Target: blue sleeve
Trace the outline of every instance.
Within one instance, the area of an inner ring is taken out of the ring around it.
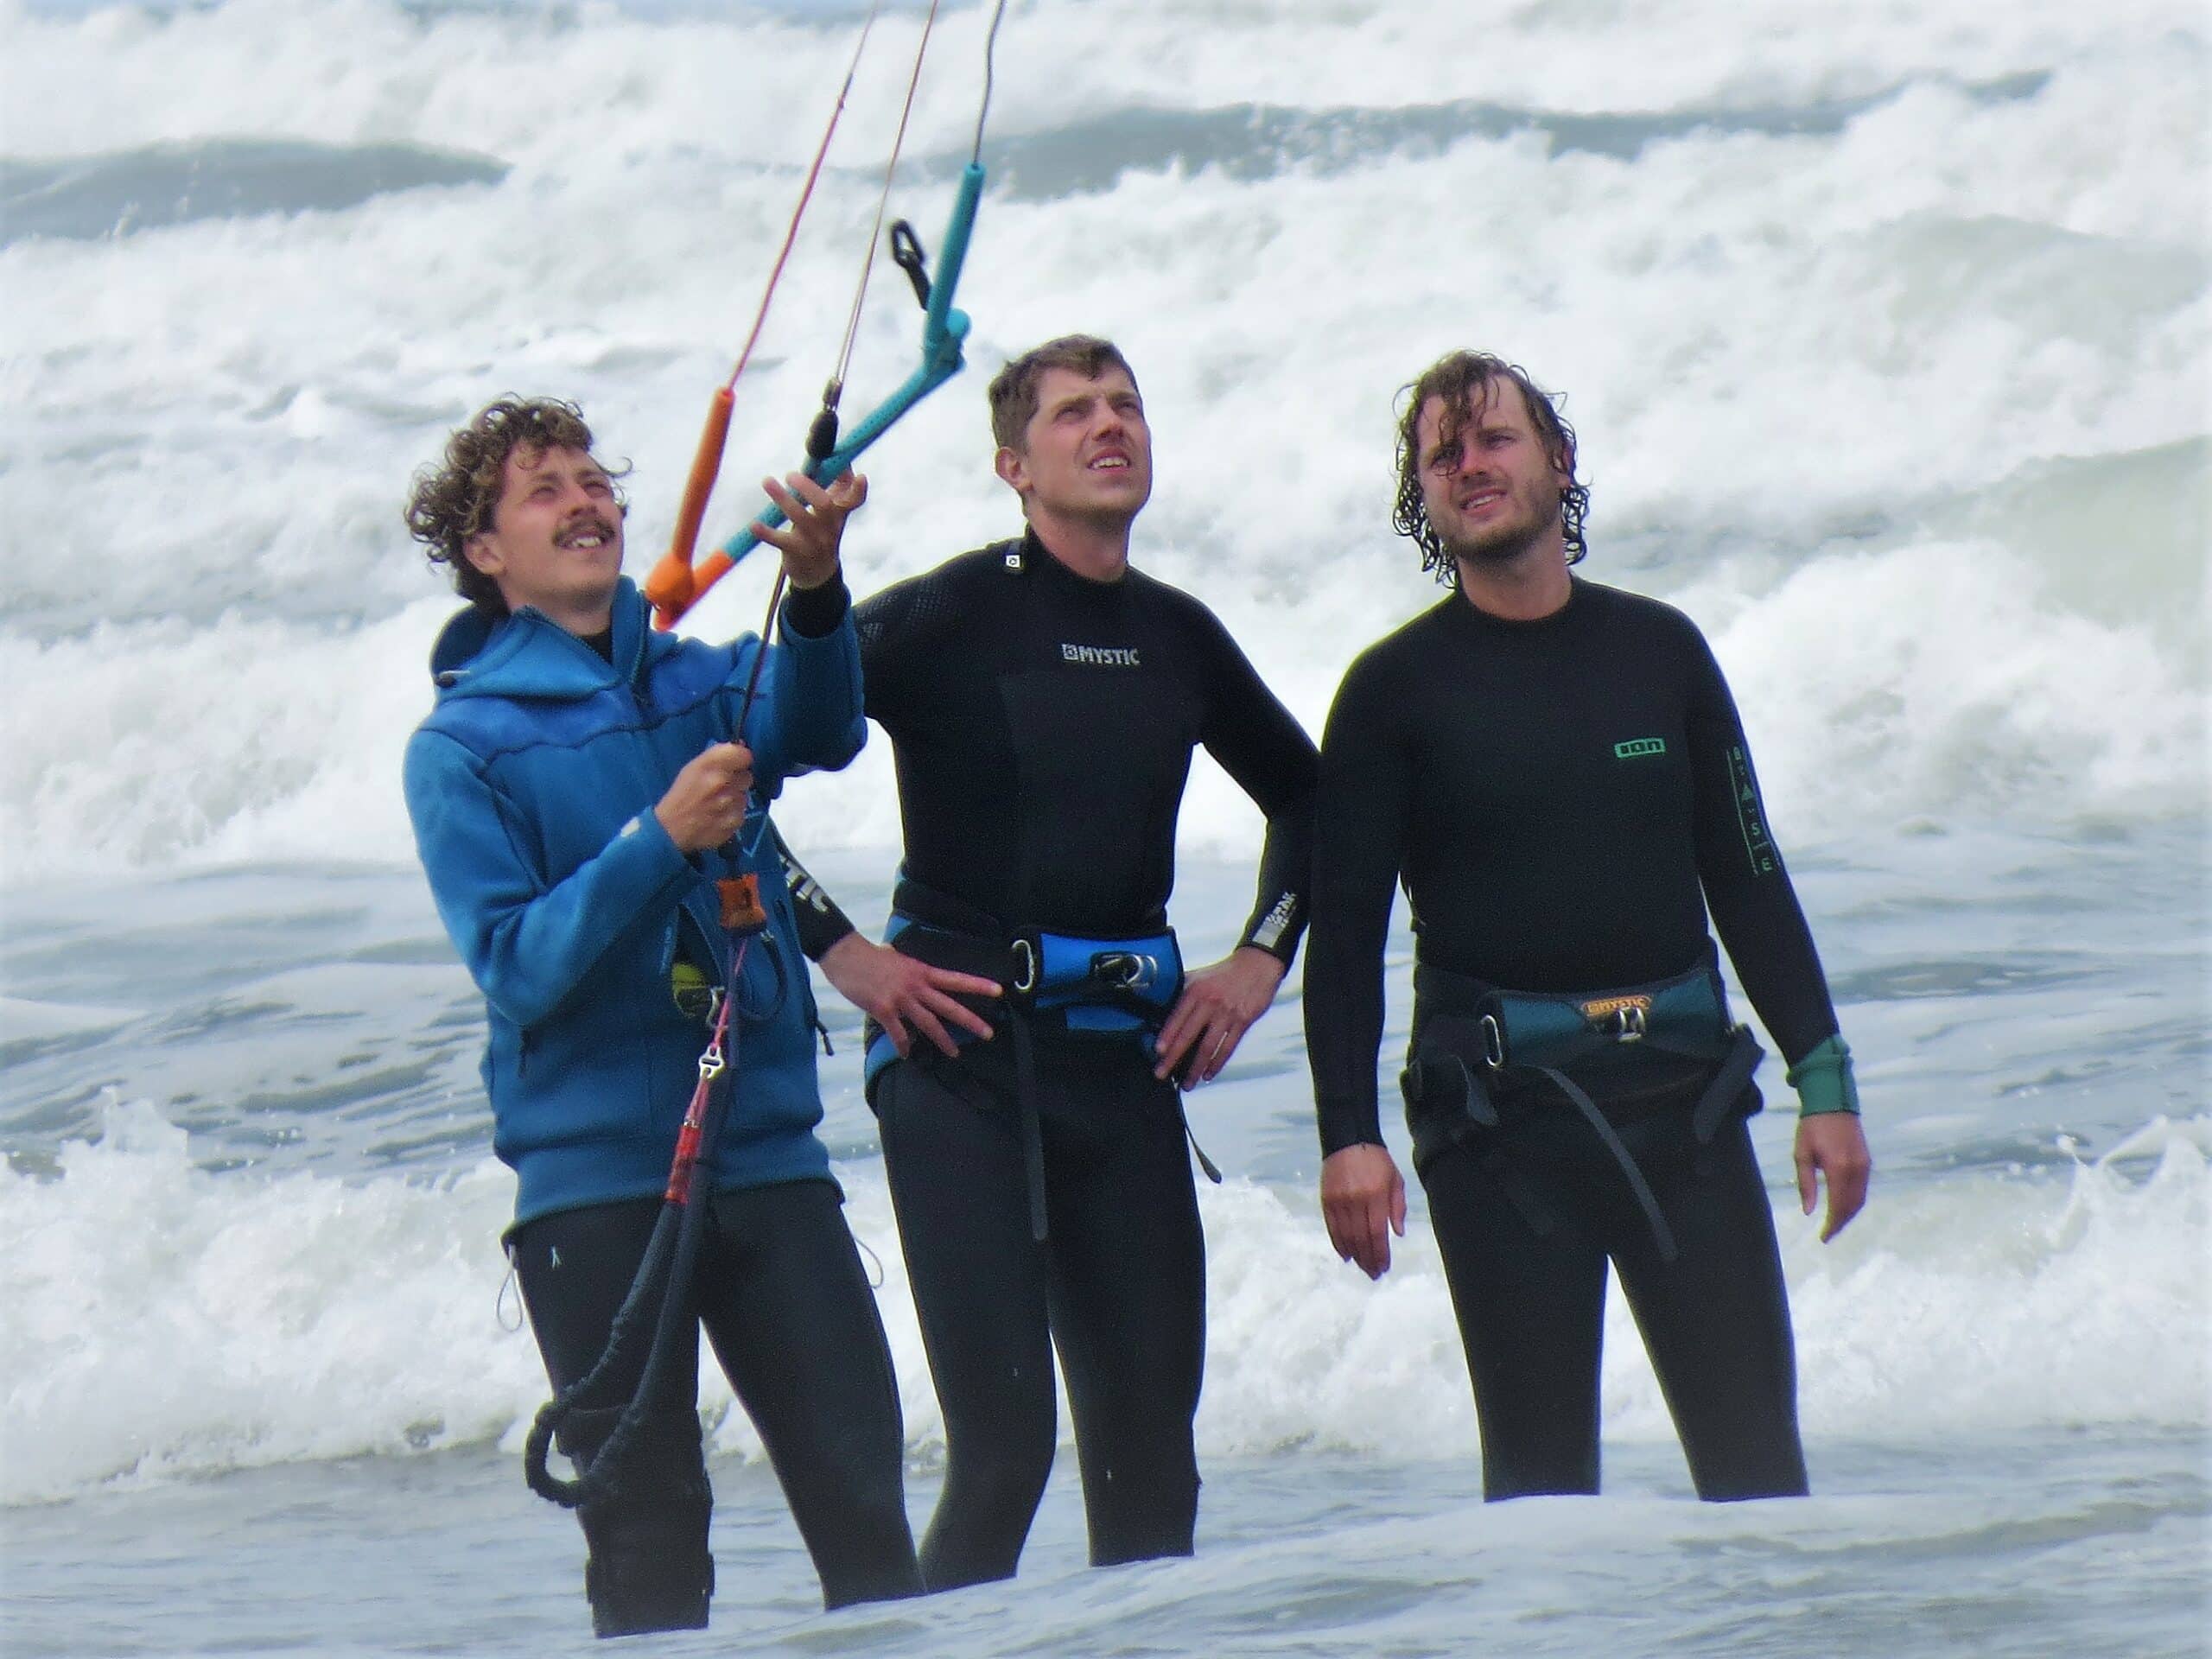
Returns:
[[[743,739],[753,752],[756,787],[764,798],[774,798],[785,779],[811,770],[839,770],[849,763],[865,745],[866,728],[859,650],[851,609],[846,607],[831,632],[816,638],[791,626],[788,600],[780,641],[766,648],[769,653]],[[734,721],[760,641],[751,639],[736,652],[736,670],[727,694]]]
[[[405,751],[405,797],[420,855],[441,918],[474,980],[499,1014],[525,1030],[552,1016],[616,938],[644,917],[665,915],[697,874],[649,809],[632,820],[596,855],[559,881],[548,885],[520,830],[519,815],[484,776],[474,755],[462,745],[435,733],[417,732]]]

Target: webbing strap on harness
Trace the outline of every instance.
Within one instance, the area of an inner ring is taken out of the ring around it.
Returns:
[[[1510,992],[1427,963],[1416,966],[1416,997],[1427,1008],[1441,1011],[1416,1023],[1429,1033],[1400,1080],[1410,1113],[1421,1106],[1432,1090],[1431,1071],[1441,1069],[1444,1086],[1456,1093],[1469,1122],[1492,1129],[1501,1122],[1484,1075],[1504,1077],[1517,1071],[1542,1077],[1572,1103],[1615,1162],[1648,1222],[1662,1258],[1671,1264],[1679,1255],[1674,1237],[1643,1171],[1591,1094],[1562,1068],[1632,1044],[1653,1052],[1718,1064],[1691,1113],[1697,1141],[1708,1143],[1736,1108],[1764,1053],[1745,1027],[1730,1022],[1711,950],[1701,966],[1666,981],[1611,992],[1567,995]],[[1531,1191],[1509,1180],[1507,1191],[1538,1234],[1550,1231],[1550,1219]],[[1472,1015],[1478,1052],[1472,1065],[1451,1038]],[[1494,1146],[1484,1161],[1504,1173],[1505,1154]]]

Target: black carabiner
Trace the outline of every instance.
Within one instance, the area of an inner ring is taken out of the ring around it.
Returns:
[[[931,280],[926,271],[926,256],[916,232],[909,222],[902,219],[893,222],[888,233],[892,259],[907,276],[918,303],[926,310],[929,306],[931,291]]]

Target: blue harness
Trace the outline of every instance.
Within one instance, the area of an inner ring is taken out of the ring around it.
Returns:
[[[1173,931],[1135,938],[1101,939],[1039,931],[1017,936],[1004,947],[1002,968],[969,967],[979,945],[989,950],[989,941],[931,926],[906,913],[893,912],[883,942],[925,961],[995,978],[1004,987],[1011,1005],[1027,1016],[1049,1015],[1065,1030],[1139,1034],[1149,1048],[1182,988],[1185,969]],[[871,1091],[879,1075],[899,1056],[887,1033],[870,1022],[864,1060],[864,1087]],[[962,1046],[978,1039],[957,1028],[953,1034]]]
[[[1135,938],[1096,938],[1033,930],[1007,935],[979,928],[944,926],[895,907],[884,943],[931,965],[992,979],[1003,988],[1003,997],[977,1008],[1008,1033],[1013,1057],[1033,1237],[1040,1242],[1048,1236],[1033,1038],[1036,1027],[1132,1037],[1154,1058],[1156,1039],[1182,990],[1185,974],[1173,929]],[[877,1079],[899,1056],[888,1035],[871,1020],[865,1030],[864,1087],[872,1104]],[[909,893],[935,910],[950,905],[904,880],[893,903]],[[1221,1173],[1192,1139],[1193,1152],[1211,1180],[1220,1183]],[[963,1046],[976,1039],[956,1027],[953,1035]]]

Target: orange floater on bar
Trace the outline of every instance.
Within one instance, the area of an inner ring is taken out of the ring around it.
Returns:
[[[644,590],[665,628],[690,607],[697,589],[692,564],[696,544],[727,442],[734,404],[734,379],[715,391],[686,484],[670,550],[648,576]]]

